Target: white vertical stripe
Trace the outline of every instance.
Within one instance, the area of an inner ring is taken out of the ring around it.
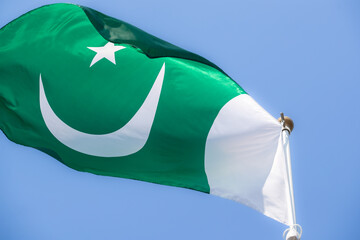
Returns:
[[[286,171],[283,159],[283,151],[279,143],[281,131],[281,125],[268,113],[247,94],[243,94],[236,97],[231,100],[221,109],[212,126],[209,133],[206,144],[205,157],[205,168],[210,188],[210,193],[219,196],[237,201],[255,209],[274,219],[286,224],[288,224],[289,218],[286,195],[287,189]]]
[[[286,170],[286,165],[284,151],[281,137],[279,137],[278,148],[274,160],[273,166],[263,188],[264,202],[264,214],[287,225],[291,225],[291,216],[290,203],[288,197],[289,194],[288,189],[289,189]]]

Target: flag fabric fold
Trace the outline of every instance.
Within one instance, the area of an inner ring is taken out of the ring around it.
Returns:
[[[9,139],[19,144],[39,149],[74,169],[101,175],[134,179],[172,186],[189,188],[240,202],[255,209],[268,216],[285,224],[289,224],[288,184],[281,138],[281,125],[260,106],[234,81],[218,67],[204,58],[175,46],[122,21],[110,17],[89,8],[70,4],[54,4],[41,7],[25,14],[0,29],[0,128]]]

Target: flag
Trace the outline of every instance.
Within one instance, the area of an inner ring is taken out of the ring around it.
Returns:
[[[73,169],[103,175],[133,179],[197,190],[240,202],[286,225],[290,222],[288,182],[281,139],[281,125],[249,96],[242,88],[218,67],[204,58],[175,46],[122,21],[115,19],[89,8],[70,4],[54,4],[41,7],[27,13],[0,29],[0,128],[9,139],[19,144],[35,148],[52,156]]]

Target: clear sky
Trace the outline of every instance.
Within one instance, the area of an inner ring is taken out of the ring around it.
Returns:
[[[134,0],[130,1],[100,0],[86,0],[72,2],[93,8],[106,14],[128,22],[160,38],[205,57],[219,66],[245,89],[261,105],[277,118],[281,111],[293,118],[296,126],[291,136],[291,148],[297,220],[303,227],[303,239],[353,239],[358,235],[358,225],[360,214],[360,149],[359,145],[360,99],[359,95],[360,79],[360,0],[280,0],[204,1]],[[124,179],[99,176],[75,171],[39,151],[12,143],[0,132],[0,240],[39,240],[152,239],[210,239],[281,239],[285,226],[257,212],[238,203],[190,190]],[[0,0],[0,27],[30,10],[56,1],[42,0]]]

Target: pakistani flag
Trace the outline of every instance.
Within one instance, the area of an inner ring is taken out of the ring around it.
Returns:
[[[249,96],[242,88],[214,64],[199,56],[184,50],[151,35],[129,24],[85,7],[69,4],[55,4],[42,7],[27,13],[0,29],[0,128],[11,141],[38,149],[52,156],[73,169],[103,175],[134,179],[167,185],[188,188],[234,200],[249,206],[272,218],[289,225],[290,218],[286,169],[281,141],[281,125]]]

